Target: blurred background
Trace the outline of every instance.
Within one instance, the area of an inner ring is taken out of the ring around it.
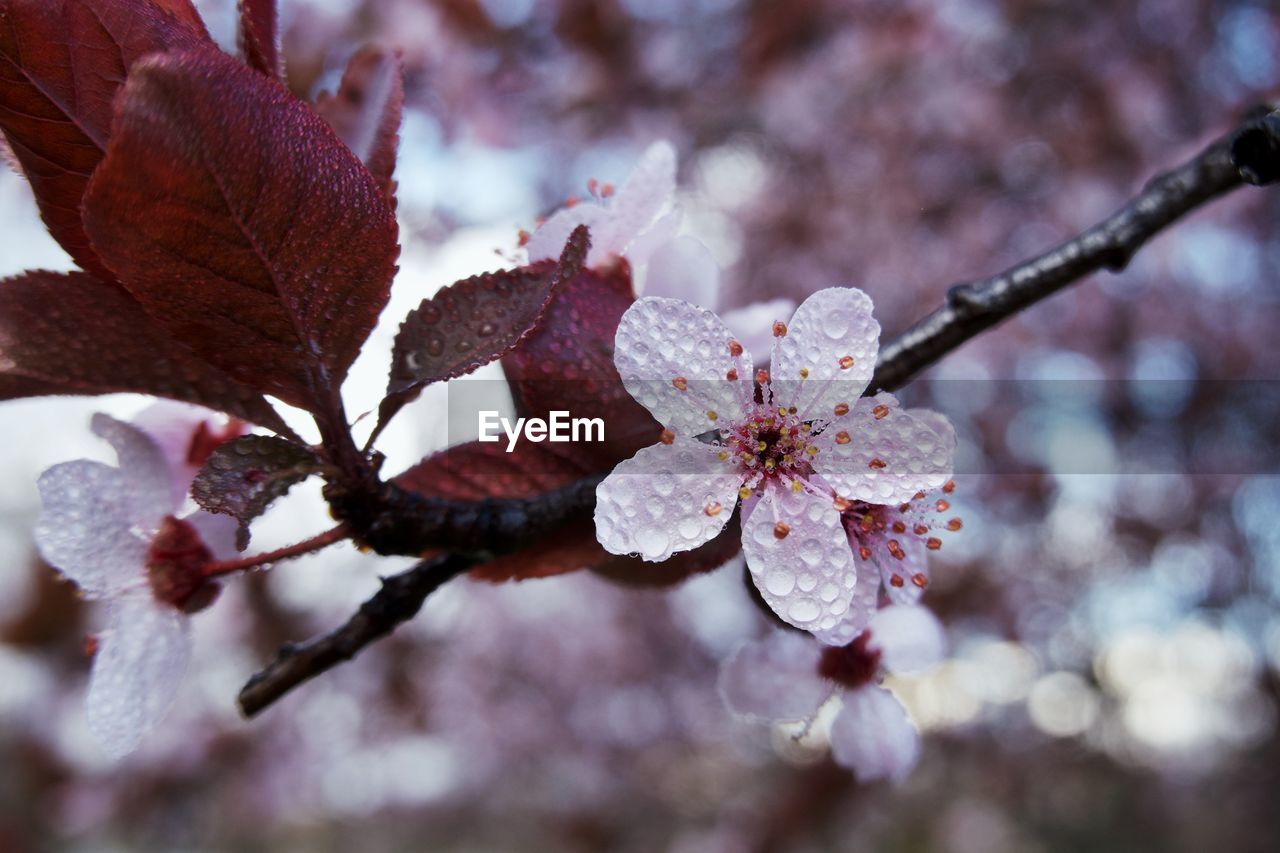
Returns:
[[[861,786],[829,761],[820,734],[805,742],[730,718],[715,691],[718,664],[740,643],[768,632],[734,565],[669,590],[625,588],[586,574],[508,585],[450,584],[401,632],[246,723],[236,716],[234,694],[281,642],[335,627],[403,561],[373,559],[344,548],[235,583],[197,622],[197,658],[173,713],[134,756],[112,766],[84,730],[85,640],[102,619],[34,555],[35,479],[47,465],[80,456],[114,460],[87,429],[90,412],[136,413],[143,397],[4,403],[0,439],[0,850],[826,851],[1274,850],[1280,842],[1280,482],[1274,451],[1280,415],[1280,192],[1243,189],[1164,232],[1120,275],[1093,278],[970,343],[904,392],[907,401],[944,410],[961,433],[955,501],[966,527],[936,555],[928,602],[947,624],[952,656],[929,675],[891,682],[926,735],[922,764],[902,786]],[[283,0],[288,83],[306,99],[336,86],[348,56],[370,40],[401,50],[409,92],[397,176],[403,252],[393,303],[348,389],[353,413],[377,403],[395,324],[421,298],[459,277],[511,264],[518,234],[595,178],[620,183],[648,142],[666,137],[681,151],[681,206],[724,268],[725,308],[847,283],[869,291],[887,337],[905,328],[957,282],[994,273],[1098,221],[1154,176],[1234,125],[1248,106],[1280,93],[1280,13],[1266,0],[545,0]],[[42,227],[24,182],[0,173],[0,274],[70,265]],[[405,412],[384,440],[395,471],[442,444],[442,391]],[[301,488],[255,527],[255,550],[302,539],[329,522],[317,490]],[[233,0],[195,0],[218,41],[233,49]]]

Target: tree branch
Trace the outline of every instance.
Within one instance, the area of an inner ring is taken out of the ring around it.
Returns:
[[[338,629],[304,643],[282,646],[275,660],[265,669],[253,676],[239,693],[238,704],[245,717],[252,717],[300,684],[353,657],[366,646],[388,634],[397,626],[415,616],[428,596],[447,581],[469,569],[476,562],[468,557],[446,554],[429,559],[402,573],[382,579],[382,588],[361,606],[355,615]]]
[[[1053,249],[984,280],[956,285],[949,289],[946,303],[911,327],[881,350],[869,391],[898,389],[927,367],[972,338],[1010,316],[1101,269],[1117,272],[1124,269],[1138,249],[1157,233],[1195,208],[1246,183],[1265,184],[1277,179],[1278,114],[1261,107],[1241,126],[1211,144],[1192,160],[1151,180],[1141,193],[1107,219]]]
[[[988,279],[950,288],[946,303],[883,348],[869,391],[898,389],[935,361],[1009,316],[1100,269],[1120,271],[1152,236],[1195,208],[1246,183],[1264,185],[1280,179],[1280,112],[1264,108],[1185,164],[1152,180],[1135,198],[1106,220],[1051,250]],[[383,586],[344,626],[306,643],[282,648],[277,659],[242,688],[238,701],[244,715],[252,717],[298,685],[344,661],[415,615],[432,591],[495,551],[509,550],[571,513],[593,505],[597,476],[545,495],[522,500],[490,500],[473,504],[427,500],[389,484],[378,484],[378,490],[329,495],[341,517],[380,553],[419,553],[428,546],[465,550],[471,555],[442,555],[383,581]]]

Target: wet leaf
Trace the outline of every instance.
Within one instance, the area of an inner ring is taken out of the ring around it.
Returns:
[[[386,302],[398,252],[395,218],[372,176],[314,112],[278,83],[211,49],[152,57],[135,67],[117,102],[117,117],[107,155],[91,181],[84,202],[85,227],[99,255],[146,310],[203,357],[245,383],[312,412],[327,412],[340,384]]]
[[[391,52],[372,46],[358,51],[349,61],[336,95],[321,93],[314,107],[329,123],[342,140],[378,180],[389,203],[395,206],[395,185],[392,178],[395,167],[404,95],[402,72],[399,62]]]
[[[171,49],[187,49],[209,41],[203,24],[187,0],[164,0],[158,3],[133,0],[0,0],[0,124],[14,155],[30,184],[49,232],[81,267],[109,281],[113,276],[92,250],[81,221],[80,204],[90,175],[102,159],[110,133],[113,100],[133,63],[148,54]]]
[[[197,404],[219,410],[285,434],[292,433],[262,395],[197,357],[191,350],[176,341],[119,287],[99,281],[84,273],[65,274],[39,271],[0,281],[0,399],[57,394],[144,393]]]
[[[662,427],[625,390],[613,362],[614,341],[621,316],[634,301],[629,271],[623,263],[608,271],[582,270],[560,290],[539,326],[502,360],[520,416],[547,418],[552,410],[568,410],[573,417],[602,418],[605,423],[605,441],[580,444],[577,450],[593,471],[606,472],[641,448],[657,442]]]
[[[243,552],[249,541],[249,522],[263,513],[273,501],[287,493],[290,488],[318,471],[321,463],[310,450],[296,443],[271,436],[247,435],[227,441],[214,450],[192,483],[192,496],[204,510],[229,515],[239,520],[236,547]]]
[[[279,46],[278,16],[276,0],[238,0],[238,44],[246,64],[274,79],[281,78]]]
[[[508,352],[535,329],[561,287],[577,274],[590,246],[586,227],[578,227],[570,237],[556,266],[545,264],[476,276],[454,283],[421,303],[403,322],[394,343],[388,394],[380,406],[377,434],[401,407],[416,397],[429,384],[467,374]]]

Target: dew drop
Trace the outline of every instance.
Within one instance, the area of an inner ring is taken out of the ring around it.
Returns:
[[[669,537],[665,532],[655,527],[642,527],[635,535],[635,540],[643,556],[650,557],[656,557],[665,553],[669,546]]]
[[[821,606],[811,598],[803,598],[792,602],[788,610],[788,618],[795,623],[808,623],[817,619],[821,614]]]
[[[796,582],[794,574],[786,570],[776,569],[769,572],[765,579],[765,590],[773,596],[786,596],[795,588]]]
[[[843,338],[849,332],[849,321],[847,316],[843,312],[833,311],[823,316],[821,323],[824,333],[831,338],[836,339]]]

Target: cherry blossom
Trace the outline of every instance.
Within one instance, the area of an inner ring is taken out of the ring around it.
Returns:
[[[939,533],[959,531],[963,526],[960,517],[947,515],[951,507],[948,496],[954,491],[955,482],[948,480],[939,493],[918,492],[909,500],[895,506],[858,503],[845,510],[843,520],[862,577],[864,563],[870,571],[864,572],[872,584],[881,584],[888,599],[897,604],[917,603],[930,582],[927,553],[940,549],[943,543]],[[917,410],[912,413],[920,418],[935,417],[935,430],[944,429],[944,420],[937,413]]]
[[[719,683],[721,695],[732,712],[766,722],[804,723],[803,733],[810,730],[822,706],[838,695],[842,704],[831,724],[829,739],[835,762],[855,772],[861,782],[885,779],[900,781],[914,768],[921,751],[920,735],[894,694],[877,683],[882,673],[908,674],[925,670],[943,659],[946,641],[937,619],[924,607],[892,605],[876,612],[867,628],[845,646],[823,646],[793,632],[778,631],[765,640],[744,645],[722,665]]]
[[[565,207],[553,214],[530,236],[527,247],[530,262],[557,259],[575,227],[585,224],[591,229],[592,246],[586,264],[596,269],[623,259],[630,265],[636,294],[683,299],[711,310],[718,310],[721,270],[708,248],[694,236],[679,233],[684,214],[676,202],[677,156],[671,143],[659,140],[648,147],[627,180],[615,191],[611,184],[590,183],[592,198]],[[768,321],[794,310],[795,302],[781,297],[765,303],[757,303],[724,313],[724,322],[747,347],[766,345],[768,340]]]
[[[857,505],[895,505],[942,486],[951,476],[955,432],[941,415],[904,410],[890,393],[861,397],[872,376],[878,349],[879,327],[866,294],[853,288],[831,288],[813,294],[796,310],[789,324],[773,323],[772,372],[754,371],[751,355],[714,313],[679,300],[649,297],[637,301],[620,319],[614,359],[627,391],[666,427],[661,441],[619,464],[598,488],[595,518],[598,541],[613,554],[637,553],[646,560],[660,561],[713,539],[726,524],[737,501],[742,500],[743,552],[760,595],[785,622],[818,634],[835,629],[851,610],[858,574],[841,514]]]
[[[114,446],[119,466],[78,459],[48,468],[38,482],[44,509],[35,531],[36,543],[44,559],[77,585],[86,598],[107,602],[107,628],[100,635],[87,696],[87,721],[91,732],[109,754],[118,758],[133,750],[147,730],[157,724],[171,705],[192,651],[188,616],[211,603],[219,588],[200,572],[216,556],[233,554],[234,520],[197,511],[179,518],[185,496],[174,485],[191,479],[168,464],[163,446],[140,428],[98,413],[92,420],[93,432]],[[152,412],[146,419],[162,434],[176,441],[185,427],[188,446],[200,436],[206,412],[190,407],[175,407],[166,412]]]

